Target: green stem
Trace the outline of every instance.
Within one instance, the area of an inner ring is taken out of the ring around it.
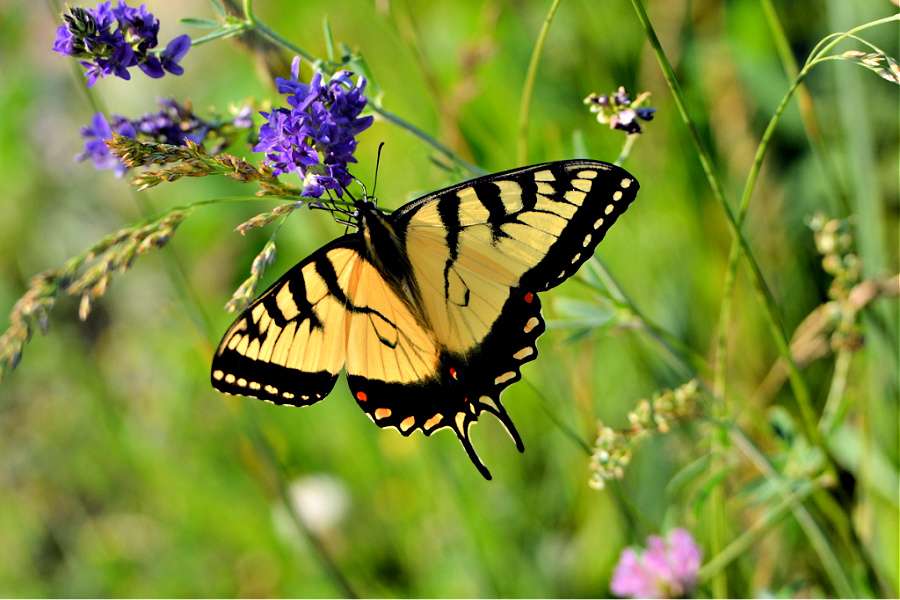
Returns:
[[[846,391],[848,376],[853,354],[848,348],[840,348],[836,354],[834,372],[825,405],[820,422],[820,429],[825,437],[831,436],[835,429],[835,419],[845,412]]]
[[[724,389],[727,376],[727,334],[730,328],[731,311],[737,267],[740,257],[740,245],[737,240],[733,240],[730,252],[718,329],[714,375],[714,390],[720,392]],[[754,187],[759,175],[767,147],[782,114],[805,76],[804,71],[790,88],[777,108],[761,138],[743,190],[738,212],[737,221],[739,227],[743,224]],[[811,406],[802,403],[800,411],[807,411],[802,418],[816,420]],[[716,396],[725,397],[718,392]]]
[[[896,16],[858,27],[845,34],[836,34],[826,37],[816,48],[802,70],[798,72],[792,58],[783,60],[787,73],[795,73],[795,80],[778,107],[760,141],[755,159],[747,178],[739,207],[738,223],[742,225],[766,150],[774,130],[793,95],[798,93],[805,124],[814,149],[820,157],[827,177],[831,178],[821,141],[807,90],[803,82],[809,71],[815,64],[838,57],[825,56],[835,45],[848,38],[854,38],[854,34],[875,25],[896,20]],[[737,265],[740,249],[737,243],[732,243],[721,309],[716,354],[714,389],[718,398],[726,396],[722,393],[726,384],[726,343],[730,320]],[[851,357],[849,352],[838,353],[835,368],[835,372],[824,411],[811,438],[830,458],[830,454],[823,438],[832,432],[834,415],[838,413],[845,385]],[[797,398],[807,433],[811,431],[807,424],[817,418],[811,403],[801,402]],[[840,513],[829,511],[830,515],[837,518],[833,525],[839,527],[847,521]],[[768,0],[762,0],[764,6],[773,12],[769,19],[777,19]],[[832,184],[831,189],[837,189],[836,184]],[[778,27],[773,26],[773,31],[778,31]]]
[[[322,542],[310,529],[303,517],[299,514],[291,497],[286,475],[279,459],[272,446],[264,435],[259,425],[248,411],[243,411],[247,418],[243,420],[248,426],[247,434],[254,445],[258,454],[266,459],[271,470],[271,474],[277,488],[278,495],[298,531],[302,533],[314,550],[314,554],[319,560],[336,585],[340,596],[348,598],[356,598],[360,597],[343,574],[329,551]]]
[[[553,18],[561,0],[554,0],[545,19],[535,45],[528,68],[523,88],[518,127],[517,162],[522,165],[527,164],[528,158],[528,127],[531,103],[537,71],[540,59]]]
[[[698,581],[703,581],[714,577],[724,571],[725,568],[735,560],[746,554],[752,545],[758,540],[789,512],[800,507],[803,501],[816,491],[827,487],[825,478],[820,478],[813,482],[806,482],[797,489],[782,499],[782,501],[768,511],[726,547],[713,555],[710,561],[703,565],[698,572]]]
[[[204,307],[199,294],[193,285],[183,262],[175,252],[174,247],[161,253],[170,279],[173,283],[180,299],[197,328],[206,340],[210,339],[214,331],[213,323],[209,313]]]
[[[611,298],[613,302],[631,312],[640,325],[640,330],[646,333],[673,361],[673,367],[684,380],[697,379],[702,390],[717,403],[723,402],[721,396],[715,396],[713,391],[707,387],[702,379],[711,377],[711,372],[704,359],[683,342],[649,319],[643,313],[627,295],[599,258],[595,257],[587,264],[593,269],[605,288],[583,278],[574,279],[597,293]],[[725,392],[735,396],[735,390],[726,389]]]
[[[753,444],[737,427],[732,426],[729,432],[731,440],[749,459],[769,482],[773,484],[788,506],[809,540],[813,550],[818,556],[829,579],[840,597],[847,598],[858,597],[844,568],[844,564],[834,552],[827,536],[806,508],[798,501],[789,501],[795,492],[780,476],[759,450]],[[827,475],[816,480],[821,483],[832,483]],[[810,491],[818,491],[818,487]]]
[[[766,283],[761,270],[742,232],[739,224],[726,198],[723,185],[701,140],[695,124],[688,110],[686,102],[673,69],[650,22],[641,0],[632,0],[633,5],[644,28],[648,39],[656,54],[664,76],[673,94],[673,98],[686,125],[714,195],[720,206],[733,237],[737,241],[749,277],[763,308],[763,313],[778,350],[789,370],[789,380],[797,402],[800,407],[804,425],[810,438],[824,447],[816,425],[815,414],[810,418],[811,399],[809,389],[790,353],[789,342],[774,298]]]
[[[384,120],[394,124],[404,129],[430,146],[444,155],[455,164],[457,164],[476,176],[488,174],[488,172],[477,166],[464,160],[447,147],[419,128],[406,121],[393,113],[379,106],[371,106],[372,110],[381,116]]]
[[[827,183],[827,189],[837,197],[837,201],[843,204],[847,203],[836,175],[839,171],[827,151],[813,107],[812,96],[806,84],[801,84],[797,90],[798,105],[805,132],[820,168],[820,174]],[[797,79],[800,70],[791,47],[772,0],[760,0],[763,11],[770,30],[775,40],[775,46],[788,80],[793,81]]]
[[[843,40],[854,37],[856,33],[876,25],[896,21],[898,16],[891,17],[860,26],[844,34],[834,34],[827,37],[818,45],[802,70],[797,73],[793,83],[774,113],[759,143],[755,157],[747,178],[741,198],[737,220],[738,226],[742,225],[748,208],[750,199],[760,172],[763,160],[772,135],[785,109],[796,92],[808,93],[803,83],[810,69],[815,65],[835,57],[823,56]],[[723,392],[727,376],[726,370],[727,358],[727,333],[729,329],[736,271],[741,249],[740,244],[736,241],[732,243],[719,322],[716,350],[714,389],[716,397],[725,398]],[[807,397],[796,396],[805,425],[817,421],[816,413]],[[824,441],[819,434],[821,427],[816,427],[811,438],[824,449]],[[797,71],[792,58],[786,61],[786,71]],[[795,362],[789,361],[788,368],[796,368]],[[768,0],[761,1],[772,10]],[[807,426],[807,433],[811,432]]]
[[[829,52],[839,43],[849,38],[857,39],[856,34],[867,29],[877,26],[900,20],[900,14],[897,14],[887,17],[858,26],[846,32],[832,34],[823,39],[816,47],[803,70],[807,71],[816,62],[829,58],[840,58],[838,57],[825,57],[824,55]],[[866,44],[882,54],[884,52],[870,44]],[[828,38],[833,38],[830,42]]]
[[[725,485],[715,485],[711,491],[708,510],[711,518],[710,533],[710,551],[713,558],[711,562],[720,558],[727,549],[723,547],[728,536],[725,500]],[[726,468],[727,462],[724,446],[719,440],[720,436],[718,430],[713,434],[712,457],[710,469],[713,473],[720,472]],[[726,573],[723,569],[718,571],[713,570],[709,573],[714,598],[725,598],[730,597],[728,590],[728,579]],[[698,572],[698,580],[702,581],[706,577]]]
[[[626,136],[621,152],[614,162],[615,166],[621,166],[628,157],[630,153],[635,142],[639,136],[639,134],[630,134]]]
[[[587,264],[592,268],[615,302],[627,308],[640,323],[641,328],[672,357],[676,360],[681,371],[681,376],[687,379],[697,378],[699,373],[708,377],[709,371],[705,360],[680,340],[648,318],[625,292],[614,277],[599,258],[595,257]],[[583,278],[575,279],[596,292],[602,294],[602,289]]]
[[[250,27],[248,23],[240,23],[231,25],[225,26],[205,36],[191,40],[191,46],[198,46],[208,42],[220,39],[227,39],[239,36],[247,31]]]
[[[530,379],[526,378],[524,380],[533,391],[537,397],[542,408],[546,414],[563,433],[567,437],[589,457],[591,454],[591,444],[580,437],[573,427],[559,419],[553,410],[551,410],[551,406],[546,397],[536,385]]]
[[[323,63],[313,55],[280,35],[270,28],[257,18],[252,8],[252,0],[243,0],[243,8],[245,17],[250,26],[258,31],[273,42],[297,54],[311,65],[315,66]],[[332,70],[324,69],[330,74]]]

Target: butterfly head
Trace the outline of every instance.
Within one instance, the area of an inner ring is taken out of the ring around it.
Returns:
[[[367,197],[355,201],[355,209],[352,214],[357,224],[358,229],[362,232],[370,229],[383,220],[384,216],[377,208],[373,200]]]
[[[357,216],[364,212],[368,212],[370,213],[377,210],[376,205],[374,198],[365,197],[362,199],[355,201],[355,206],[356,210],[355,213]]]

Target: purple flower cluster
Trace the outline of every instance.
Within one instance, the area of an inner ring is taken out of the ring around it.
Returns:
[[[316,73],[309,84],[299,82],[299,57],[292,62],[292,79],[277,78],[276,83],[279,93],[288,94],[287,101],[291,108],[280,108],[261,114],[269,121],[260,128],[259,142],[253,150],[266,153],[265,162],[273,167],[274,174],[297,172],[303,179],[303,196],[319,197],[327,190],[333,190],[340,198],[352,179],[346,165],[357,160],[353,157],[357,144],[355,136],[373,124],[373,117],[358,117],[368,102],[363,93],[367,81],[361,76],[354,86],[350,71],[339,71],[326,83],[321,73]]]
[[[611,584],[611,590],[615,596],[637,598],[675,598],[684,597],[692,591],[697,581],[697,573],[701,564],[702,556],[701,550],[689,533],[683,529],[677,528],[669,532],[665,540],[658,536],[649,536],[646,550],[639,554],[634,548],[625,548],[616,567]]]
[[[598,113],[598,122],[609,124],[611,129],[623,130],[628,134],[637,134],[642,132],[639,120],[650,121],[657,110],[653,108],[632,106],[632,102],[624,88],[620,86],[617,92],[611,97],[605,94],[597,95],[593,93],[588,96],[584,102],[590,105],[590,111]],[[641,102],[648,94],[640,95],[634,104]]]
[[[129,68],[136,66],[149,76],[155,78],[162,77],[166,71],[175,75],[183,74],[183,69],[178,63],[191,47],[190,36],[184,35],[175,38],[160,52],[151,50],[158,45],[159,20],[142,5],[139,9],[129,7],[121,0],[116,8],[111,8],[111,2],[100,2],[95,9],[69,8],[69,12],[62,15],[64,22],[58,29],[53,49],[65,56],[74,56],[85,68],[89,86],[93,86],[99,78],[115,75],[126,80],[130,79]]]
[[[205,121],[193,113],[190,104],[182,105],[172,99],[158,99],[161,111],[146,114],[137,119],[131,120],[120,115],[112,115],[111,123],[102,113],[95,114],[90,125],[81,129],[81,134],[86,139],[84,152],[75,157],[79,162],[90,158],[98,170],[112,168],[117,178],[122,176],[129,170],[108,148],[106,141],[112,139],[113,133],[147,142],[183,145],[189,140],[201,145],[210,137],[216,138],[213,146],[207,149],[211,154],[218,152],[231,141],[236,131],[252,128],[251,107],[243,107],[231,121]]]

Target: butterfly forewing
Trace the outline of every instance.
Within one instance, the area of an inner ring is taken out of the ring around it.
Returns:
[[[497,320],[512,287],[535,292],[552,288],[571,276],[588,259],[609,228],[633,200],[638,188],[637,181],[621,168],[601,162],[576,160],[538,165],[480,178],[427,196],[398,210],[393,217],[403,229],[405,246],[421,296],[422,308],[438,339],[452,351],[465,354],[478,345]]]
[[[212,372],[212,385],[223,392],[252,396],[279,404],[305,406],[321,400],[330,392],[343,365],[346,353],[346,332],[349,315],[346,309],[345,292],[362,260],[354,238],[345,238],[315,253],[289,271],[248,307],[229,329],[219,346],[213,359]]]

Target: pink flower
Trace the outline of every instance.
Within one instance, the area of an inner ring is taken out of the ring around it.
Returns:
[[[611,584],[611,590],[616,596],[638,598],[671,598],[684,597],[692,591],[697,581],[697,574],[702,558],[702,551],[689,533],[682,528],[671,530],[665,540],[658,536],[649,536],[646,550],[641,553],[630,547],[624,550],[616,567]]]

